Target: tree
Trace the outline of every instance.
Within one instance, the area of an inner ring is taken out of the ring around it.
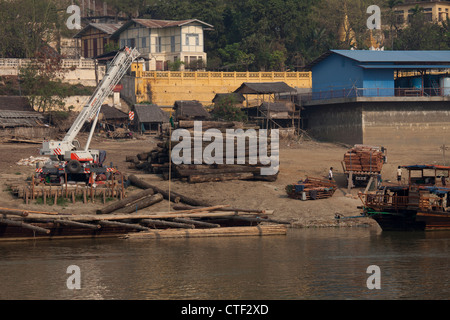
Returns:
[[[237,102],[236,98],[231,95],[227,95],[229,96],[222,97],[215,105],[211,113],[215,120],[236,121],[243,121],[243,122],[247,121],[247,117],[243,110],[236,106]]]
[[[418,6],[416,6],[409,17],[409,25],[403,29],[398,31],[398,35],[394,42],[394,45],[397,50],[444,50],[449,49],[449,45],[446,28],[448,26],[446,23],[440,24],[436,22],[430,22],[425,15],[422,8]]]
[[[180,59],[176,59],[176,60],[172,62],[173,61],[168,61],[168,67],[169,71],[180,71],[181,65],[184,65],[184,61],[183,63]]]
[[[63,100],[67,95],[67,90],[62,84],[61,78],[64,72],[62,68],[62,61],[61,56],[53,54],[55,53],[46,47],[35,54],[35,57],[27,63],[19,68],[19,78],[23,94],[27,96],[32,107],[38,111],[46,112],[53,110],[61,109],[65,106]]]
[[[54,0],[0,0],[0,22],[1,20],[0,29],[0,57],[30,58],[43,46],[47,45],[51,42],[56,41],[57,31],[61,24],[63,17],[58,14],[58,1]]]
[[[395,29],[397,35],[398,29],[398,15],[395,13],[394,8],[399,5],[403,3],[403,0],[388,0],[386,3],[386,8],[387,6],[388,10],[385,14],[386,14],[388,24],[390,29],[389,34],[391,48],[393,51],[394,47],[394,31]]]

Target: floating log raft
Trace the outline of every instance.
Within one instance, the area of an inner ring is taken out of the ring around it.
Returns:
[[[192,183],[234,180],[255,180],[276,181],[278,172],[270,175],[261,175],[261,169],[271,165],[266,162],[261,160],[260,156],[271,157],[272,145],[270,137],[267,137],[267,152],[260,154],[258,129],[255,130],[256,134],[255,140],[245,139],[243,144],[235,140],[230,142],[227,139],[226,129],[234,129],[241,128],[242,124],[231,122],[209,121],[202,121],[202,127],[203,131],[213,127],[222,133],[222,140],[213,140],[215,146],[222,150],[221,154],[216,150],[212,152],[214,159],[205,159],[204,155],[206,148],[212,149],[212,141],[205,141],[201,138],[197,137],[191,132],[190,146],[191,163],[196,164],[174,164],[171,160],[172,157],[171,150],[181,142],[170,141],[170,137],[167,133],[161,136],[162,142],[159,142],[155,148],[148,152],[141,152],[135,155],[130,155],[126,157],[126,161],[130,163],[130,168],[142,170],[148,173],[161,174],[164,179],[169,179],[169,174],[172,179],[179,179]],[[178,121],[178,128],[182,128],[192,132],[194,125],[194,121]],[[198,160],[199,164],[193,159],[198,155],[202,155],[202,161]],[[231,159],[227,159],[227,152],[233,151]],[[252,150],[249,144],[254,142],[256,150]],[[250,161],[251,158],[257,161]]]
[[[262,226],[232,227],[197,229],[179,230],[175,229],[163,230],[153,230],[144,232],[128,234],[124,237],[127,239],[141,239],[145,240],[150,239],[179,238],[213,237],[222,237],[245,236],[257,236],[280,235],[285,235],[287,231],[286,227],[282,225],[260,225]]]
[[[289,197],[294,199],[309,200],[323,199],[327,198],[332,197],[337,188],[336,184],[332,182],[325,180],[311,177],[307,177],[304,181],[300,181],[297,183],[288,185],[284,188],[288,196]]]
[[[27,215],[20,214],[23,210],[17,210],[2,208],[3,216],[0,220],[0,240],[13,240],[91,237],[112,237],[123,236],[131,232],[151,232],[155,235],[161,234],[163,239],[169,234],[180,234],[179,230],[184,230],[186,236],[190,236],[257,235],[272,234],[270,227],[277,224],[288,224],[290,223],[268,218],[274,212],[270,210],[258,210],[230,208],[234,211],[226,210],[229,206],[225,205],[206,207],[194,207],[190,206],[174,212],[159,212],[155,213],[143,212],[145,209],[133,214],[89,214],[85,215],[75,214],[62,214],[55,212],[47,212],[27,211]],[[261,229],[244,229],[234,230],[233,228],[249,227],[255,226]],[[196,230],[211,230],[201,232]]]

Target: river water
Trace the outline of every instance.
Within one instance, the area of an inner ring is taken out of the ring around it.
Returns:
[[[289,229],[287,236],[146,240],[100,239],[36,241],[0,243],[0,300],[54,299],[65,300],[71,299],[170,300],[198,299],[219,300],[274,300],[310,299],[321,300],[348,299],[425,299],[439,300],[448,299],[450,291],[448,272],[450,265],[450,232],[413,232],[409,233],[383,232],[376,228],[326,228],[322,229]],[[68,289],[67,281],[72,275],[67,269],[71,265],[79,266],[80,289]],[[379,274],[377,279],[370,282],[380,284],[380,289],[369,289],[367,283],[368,278]],[[374,265],[379,267],[379,273],[368,273],[368,267]]]

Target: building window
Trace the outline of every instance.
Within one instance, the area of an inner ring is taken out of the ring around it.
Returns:
[[[197,34],[186,34],[185,40],[185,44],[188,45],[194,45],[198,46],[199,44],[199,35]],[[190,38],[193,38],[192,43]]]
[[[160,53],[162,50],[161,37],[156,37],[156,41],[155,48],[156,52]]]
[[[124,39],[122,39],[121,41],[120,39],[120,44],[121,48],[125,47],[126,44]]]
[[[98,50],[97,44],[97,40],[95,37],[93,40],[93,57],[96,57],[98,54],[97,48]]]
[[[142,48],[146,48],[147,46],[146,42],[146,38],[144,36],[142,39]]]
[[[89,57],[88,46],[88,41],[86,38],[83,43],[84,55],[85,58],[88,58]]]
[[[135,39],[133,38],[129,39],[127,39],[127,46],[131,48],[134,48],[135,46]]]
[[[175,52],[175,36],[171,36],[171,43],[170,41],[171,47],[171,52]]]

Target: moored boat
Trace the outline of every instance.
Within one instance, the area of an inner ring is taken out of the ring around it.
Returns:
[[[395,185],[384,185],[374,193],[362,194],[358,194],[363,203],[362,210],[363,216],[367,216],[375,220],[384,231],[400,231],[417,230],[421,231],[436,230],[450,230],[450,188],[448,184],[450,170],[450,166],[426,165],[414,165],[410,166],[401,166],[408,171],[407,183]]]

